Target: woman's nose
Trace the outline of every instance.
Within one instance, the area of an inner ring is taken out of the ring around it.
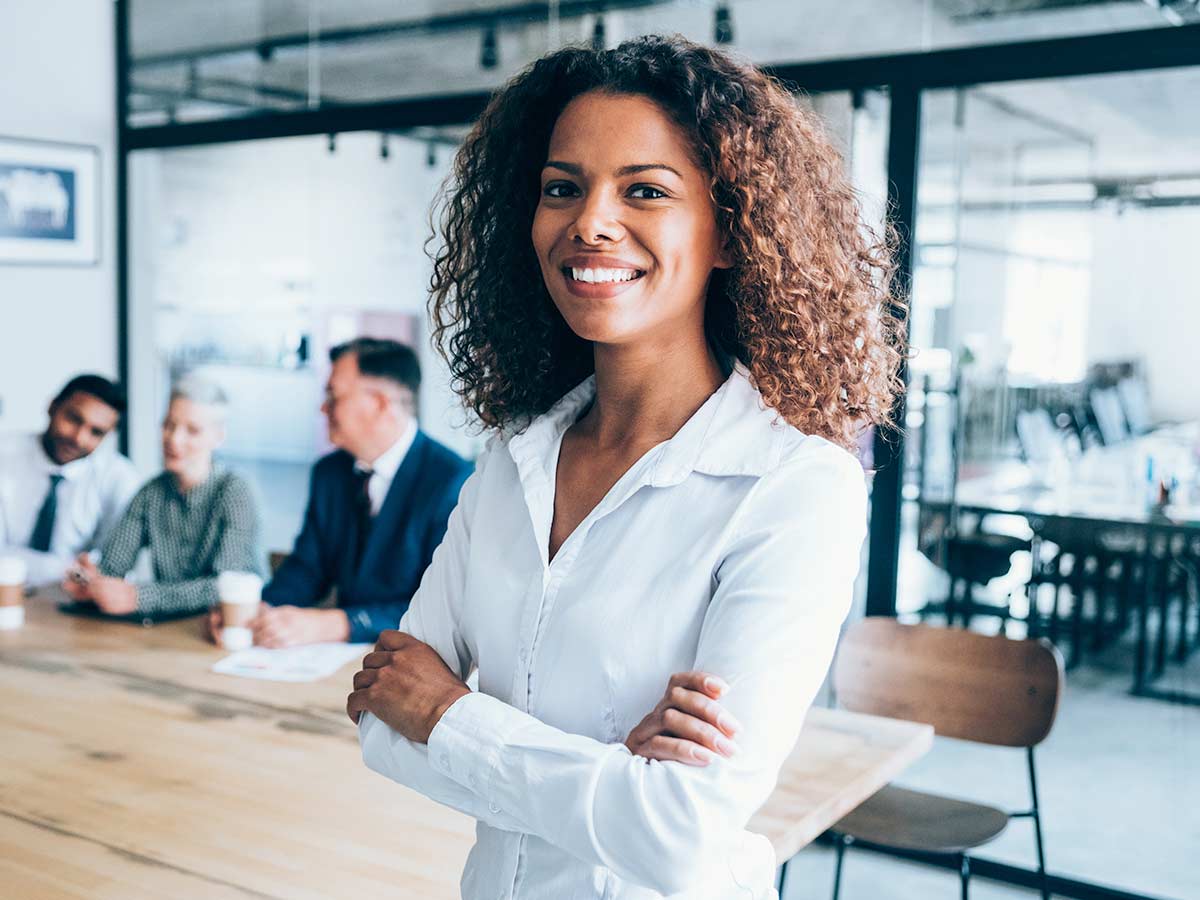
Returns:
[[[624,234],[624,227],[621,223],[618,207],[613,198],[605,192],[592,192],[585,197],[568,236],[572,239],[588,244],[620,241]]]

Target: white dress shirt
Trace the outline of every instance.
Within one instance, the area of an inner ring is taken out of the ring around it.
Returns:
[[[368,495],[370,500],[372,517],[378,515],[386,498],[395,475],[415,440],[418,428],[414,418],[410,418],[406,429],[394,444],[372,463],[356,460],[355,469],[361,472],[369,471],[372,473],[367,484]]]
[[[425,745],[412,743],[368,713],[359,721],[363,758],[369,768],[478,819],[477,838],[462,877],[462,896],[468,900],[604,898],[773,898],[776,861],[768,839],[745,831],[746,822],[768,797],[829,665],[851,597],[867,522],[863,471],[854,456],[821,438],[803,435],[766,408],[740,365],[672,439],[653,448],[624,475],[548,561],[557,462],[562,435],[594,398],[594,378],[576,388],[519,436],[493,439],[478,463],[400,628],[434,647],[460,678],[478,669],[479,689],[450,706]],[[700,768],[633,757],[622,741],[661,698],[673,673],[694,669],[716,673],[732,686],[721,702],[743,725],[735,755]]]
[[[0,437],[0,553],[22,557],[29,568],[28,580],[31,585],[60,581],[78,553],[98,549],[107,533],[119,519],[139,485],[139,479],[132,463],[114,450],[108,440],[88,456],[61,466],[52,461],[43,448],[40,435],[10,435]],[[52,474],[60,474],[63,479],[57,490],[57,506],[49,552],[33,551],[29,546],[36,520],[46,498]]]

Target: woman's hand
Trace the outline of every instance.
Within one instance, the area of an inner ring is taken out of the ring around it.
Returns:
[[[447,666],[435,650],[408,634],[394,630],[383,631],[373,651],[364,658],[363,667],[354,677],[354,690],[347,698],[347,713],[356,725],[363,712],[370,712],[409,740],[427,744],[431,732],[447,709],[470,690]]]
[[[88,585],[89,594],[99,609],[108,614],[121,615],[132,613],[137,610],[137,586],[122,579],[98,575],[89,580]]]
[[[223,627],[223,619],[221,607],[218,605],[210,609],[205,618],[204,627],[205,633],[210,642],[220,645],[220,633]]]
[[[737,751],[732,739],[742,729],[736,719],[716,702],[729,688],[723,680],[703,672],[692,671],[672,675],[663,699],[630,733],[625,743],[633,754],[649,760],[674,761],[693,766],[706,766],[714,759],[713,752],[729,758]]]
[[[62,590],[75,601],[91,601],[90,583],[91,579],[99,576],[99,572],[86,552],[78,555],[74,564],[68,570],[61,584]]]

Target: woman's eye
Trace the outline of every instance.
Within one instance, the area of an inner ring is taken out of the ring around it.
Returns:
[[[633,199],[646,200],[652,200],[664,198],[668,195],[665,192],[655,187],[647,185],[637,185],[631,189],[630,194]]]
[[[555,198],[559,198],[573,196],[575,192],[575,186],[566,182],[551,182],[545,186],[543,190],[544,196]]]

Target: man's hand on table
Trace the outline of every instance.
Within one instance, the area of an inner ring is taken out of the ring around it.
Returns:
[[[347,698],[347,713],[357,725],[362,712],[370,712],[409,740],[427,744],[431,732],[449,707],[460,698],[470,693],[469,687],[451,671],[433,648],[401,631],[389,630],[383,632],[374,650],[363,659],[363,667],[353,678],[354,691]]]
[[[347,641],[350,633],[349,620],[342,609],[311,609],[285,605],[281,606],[271,606],[264,604],[250,626],[253,632],[254,644],[268,648],[280,648],[313,643]],[[219,621],[220,613],[217,609],[217,622],[215,626],[218,633],[221,626]]]
[[[663,698],[655,707],[630,733],[625,742],[631,753],[649,760],[674,761],[693,766],[707,766],[714,758],[713,753],[730,758],[737,750],[732,740],[742,728],[736,719],[716,702],[729,688],[723,680],[707,673],[694,671],[673,674]]]

